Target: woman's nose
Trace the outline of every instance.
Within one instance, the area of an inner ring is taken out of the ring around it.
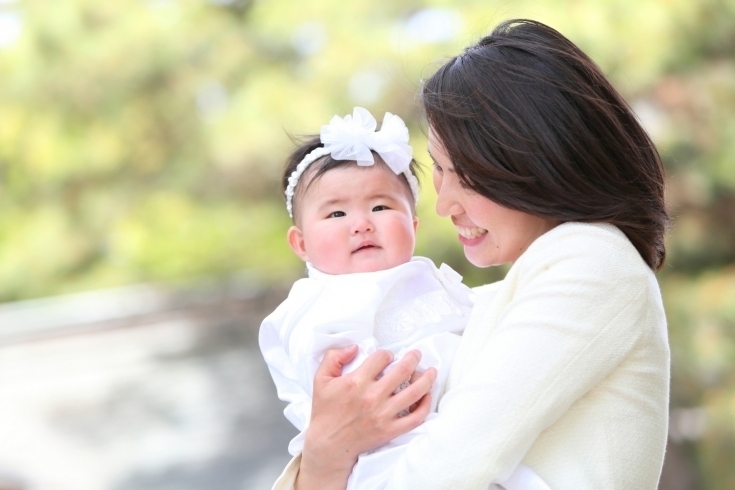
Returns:
[[[463,209],[459,202],[456,200],[456,196],[451,184],[444,180],[436,187],[437,194],[436,211],[438,215],[444,217],[462,214]]]

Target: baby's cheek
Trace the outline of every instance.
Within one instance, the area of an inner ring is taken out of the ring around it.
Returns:
[[[405,242],[403,246],[403,254],[404,262],[409,261],[414,254],[415,250],[416,239],[412,228],[411,233],[406,236]]]

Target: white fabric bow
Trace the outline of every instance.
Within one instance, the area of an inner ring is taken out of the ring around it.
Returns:
[[[325,149],[329,151],[335,160],[355,160],[359,166],[374,165],[373,151],[377,152],[394,173],[399,174],[407,170],[412,159],[412,147],[408,145],[409,137],[408,129],[401,118],[388,112],[385,115],[380,131],[375,131],[377,124],[376,119],[365,109],[361,107],[355,107],[352,115],[346,115],[343,119],[335,115],[328,125],[322,126],[320,136]]]
[[[414,202],[418,203],[418,181],[409,168],[412,158],[412,147],[408,145],[409,137],[408,128],[399,116],[386,112],[380,130],[376,132],[377,122],[367,109],[355,107],[352,114],[344,117],[334,116],[329,123],[321,127],[320,138],[323,145],[305,156],[288,179],[288,185],[285,191],[288,214],[293,218],[293,197],[296,186],[302,174],[311,163],[328,154],[335,160],[354,160],[359,166],[369,166],[375,163],[372,151],[376,152],[395,174],[404,174],[414,197]]]

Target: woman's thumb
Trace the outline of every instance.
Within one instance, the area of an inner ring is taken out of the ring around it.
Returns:
[[[357,345],[352,345],[344,348],[335,348],[327,350],[315,374],[316,378],[322,377],[333,378],[341,375],[343,366],[347,364],[354,359],[358,351]]]

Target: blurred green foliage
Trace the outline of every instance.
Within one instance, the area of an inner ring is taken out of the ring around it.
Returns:
[[[704,433],[691,443],[705,489],[735,488],[735,56],[735,0],[553,0],[545,1],[316,0],[307,2],[251,0],[3,1],[0,6],[0,300],[10,300],[145,281],[167,281],[226,275],[246,268],[264,281],[287,282],[299,276],[304,267],[289,251],[283,238],[289,225],[278,183],[283,160],[291,145],[289,135],[313,133],[334,114],[347,114],[354,105],[400,114],[409,122],[418,160],[428,162],[416,94],[421,78],[432,72],[444,56],[453,55],[504,19],[525,16],[549,23],[576,42],[597,61],[634,108],[660,148],[668,173],[668,199],[674,222],[669,238],[669,263],[659,275],[669,318],[673,360],[672,407],[703,407],[708,419]],[[449,222],[435,217],[430,183],[422,194],[418,253],[453,265],[473,285],[502,277],[502,271],[469,268]]]

